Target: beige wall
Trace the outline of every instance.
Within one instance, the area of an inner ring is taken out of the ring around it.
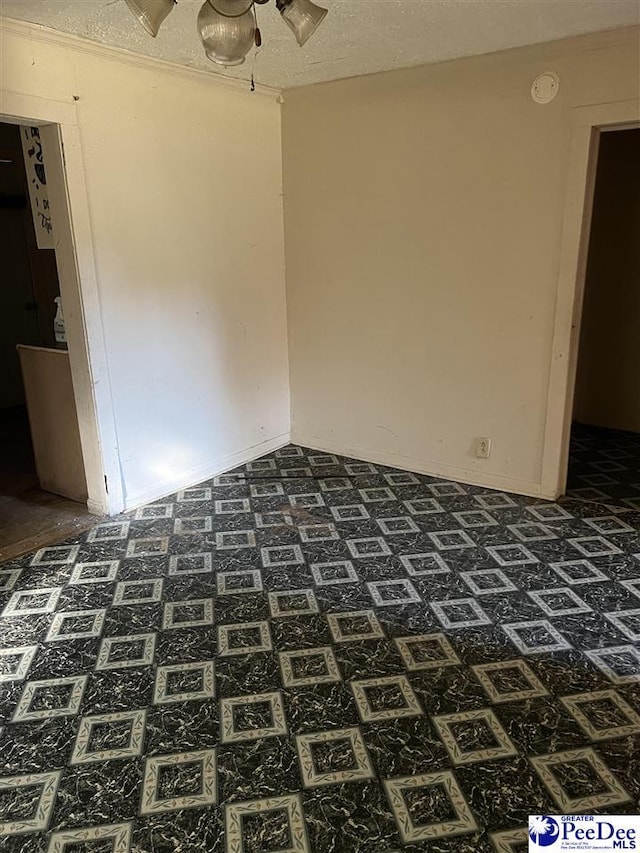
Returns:
[[[414,469],[534,494],[540,492],[542,448],[573,107],[634,98],[639,88],[638,29],[602,34],[476,58],[287,91],[282,119],[274,96],[252,95],[216,84],[211,78],[68,43],[68,39],[4,33],[2,48],[2,88],[34,99],[75,106],[88,201],[125,505],[134,506],[288,439],[290,369],[294,440]],[[552,69],[561,77],[560,96],[549,106],[537,106],[528,95],[533,77]],[[492,458],[478,461],[472,452],[476,435],[493,439]],[[284,282],[285,236],[290,357],[288,363]],[[285,230],[282,224],[282,162],[284,166]]]
[[[285,309],[280,114],[275,94],[255,95],[216,84],[211,77],[107,53],[53,34],[47,41],[36,31],[33,38],[8,28],[2,42],[2,91],[76,105],[98,284],[125,504],[129,507],[205,478],[230,465],[287,441],[289,428],[288,359]]]
[[[575,419],[583,423],[640,432],[640,129],[607,133],[601,136],[586,280],[576,390]]]
[[[287,91],[283,111],[283,143],[286,253],[293,439],[302,443],[436,474],[532,494],[541,494],[541,468],[565,191],[573,107],[636,98],[640,83],[638,29],[631,29],[435,65]],[[560,95],[547,106],[535,104],[528,93],[534,76],[550,69],[560,74]],[[474,458],[474,437],[489,436],[494,444],[489,461]]]

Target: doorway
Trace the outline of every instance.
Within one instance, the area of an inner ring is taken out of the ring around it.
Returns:
[[[3,283],[0,293],[0,562],[62,539],[90,525],[93,520],[86,507],[86,479],[70,489],[64,479],[59,483],[48,474],[51,457],[58,465],[68,463],[55,459],[64,449],[65,440],[59,442],[50,425],[65,405],[73,408],[70,432],[78,432],[73,396],[60,397],[61,389],[54,386],[69,357],[60,321],[56,338],[55,322],[60,295],[55,248],[46,226],[50,225],[46,192],[35,196],[34,179],[25,163],[31,151],[46,186],[38,128],[0,122],[0,277]],[[82,467],[82,456],[78,440],[79,463]]]
[[[577,363],[566,494],[576,498],[640,510],[640,128],[626,128],[600,133],[588,247]]]

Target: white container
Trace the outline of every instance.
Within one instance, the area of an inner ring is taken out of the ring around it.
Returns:
[[[56,304],[56,313],[54,319],[54,327],[55,339],[57,344],[66,347],[67,341],[62,307],[60,295],[53,300]]]

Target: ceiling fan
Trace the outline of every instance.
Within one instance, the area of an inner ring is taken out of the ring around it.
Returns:
[[[224,66],[234,66],[242,64],[252,45],[261,46],[261,36],[256,22],[255,5],[264,5],[270,0],[205,0],[198,14],[197,27],[206,55],[211,61]],[[294,34],[299,45],[304,45],[326,16],[327,10],[308,0],[274,0],[276,7],[284,21]],[[152,37],[157,36],[160,26],[176,4],[178,0],[125,0],[130,10]]]

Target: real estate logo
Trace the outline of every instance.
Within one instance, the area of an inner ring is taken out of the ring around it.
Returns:
[[[594,853],[598,851],[640,851],[640,815],[533,815],[528,818],[529,853],[538,853],[547,847],[553,853],[568,851],[580,851],[580,853]]]
[[[555,843],[559,837],[559,827],[557,822],[553,817],[545,815],[529,816],[529,827],[530,849],[546,848]]]

